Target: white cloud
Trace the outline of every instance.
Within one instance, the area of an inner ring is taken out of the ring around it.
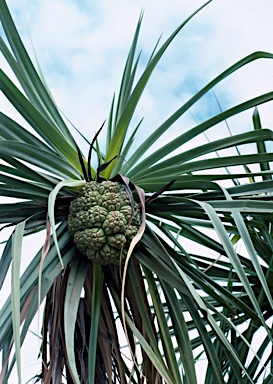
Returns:
[[[16,4],[10,3],[15,16],[20,23],[25,42],[30,47],[26,29],[23,22],[23,14],[26,19],[37,54],[48,83],[59,106],[79,128],[92,138],[92,133],[107,116],[113,92],[117,91],[124,64],[140,11],[143,7],[145,11],[140,38],[140,46],[143,50],[143,56],[148,57],[158,37],[163,32],[162,41],[192,12],[204,2],[200,1],[172,1],[172,3],[140,0],[133,2],[105,0],[98,3],[57,0],[41,1],[30,4],[25,1]],[[150,87],[144,97],[152,100],[142,104],[142,111],[139,107],[139,116],[147,116],[148,120],[153,119],[157,124],[162,112],[162,118],[167,117],[168,111],[173,112],[175,106],[179,106],[181,101],[190,90],[190,83],[194,83],[194,90],[198,90],[205,84],[204,77],[209,80],[236,61],[256,50],[273,50],[271,38],[273,28],[270,17],[273,6],[269,0],[263,0],[262,5],[258,0],[222,1],[215,0],[205,8],[181,31],[167,51],[150,82]],[[221,101],[222,94],[226,100],[242,101],[248,94],[252,96],[269,89],[272,85],[272,75],[273,63],[263,60],[239,71],[221,86],[217,87],[217,94]],[[154,105],[153,111],[147,109],[147,105]]]

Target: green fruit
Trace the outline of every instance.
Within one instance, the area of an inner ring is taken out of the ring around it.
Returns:
[[[68,218],[68,231],[73,237],[77,248],[85,255],[94,262],[98,262],[104,265],[109,263],[118,264],[125,260],[131,241],[137,233],[141,223],[141,215],[136,202],[132,211],[130,199],[127,194],[124,185],[118,182],[106,181],[99,183],[92,181],[86,183],[79,192],[79,196],[74,199],[70,205],[70,212]]]

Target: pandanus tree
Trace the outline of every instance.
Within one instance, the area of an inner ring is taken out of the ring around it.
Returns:
[[[197,384],[196,365],[200,359],[206,360],[203,378],[206,383],[272,383],[272,327],[273,292],[272,251],[273,247],[272,228],[273,218],[271,153],[266,149],[273,138],[272,130],[262,126],[257,106],[272,101],[273,92],[250,99],[221,112],[164,142],[153,152],[148,150],[198,101],[218,84],[239,69],[256,60],[272,60],[273,54],[266,52],[254,52],[229,67],[181,106],[157,127],[152,127],[146,139],[137,147],[133,144],[142,122],[133,126],[135,110],[149,79],[170,43],[183,28],[207,3],[184,21],[164,43],[156,45],[143,70],[139,73],[140,58],[137,46],[142,19],[141,14],[124,69],[118,96],[113,98],[108,119],[101,129],[107,132],[105,143],[101,143],[100,130],[96,129],[86,139],[90,151],[84,154],[69,129],[43,79],[31,60],[20,38],[5,1],[0,0],[0,18],[5,36],[0,41],[1,52],[17,79],[16,84],[1,69],[0,87],[3,94],[24,119],[25,124],[0,112],[0,194],[13,200],[0,204],[0,221],[3,231],[8,227],[14,228],[6,242],[0,261],[0,286],[10,277],[12,292],[0,309],[0,344],[2,352],[1,382],[8,383],[11,372],[17,366],[18,382],[22,382],[20,351],[32,322],[42,303],[41,330],[41,368],[33,381],[49,383],[144,383]],[[249,109],[253,111],[253,128],[185,150],[184,146],[220,123]],[[24,272],[20,273],[22,240],[43,230],[46,236],[37,255],[29,253],[29,263]],[[245,144],[253,144],[249,153],[240,155],[240,148]],[[226,154],[223,149],[235,149],[237,154]]]

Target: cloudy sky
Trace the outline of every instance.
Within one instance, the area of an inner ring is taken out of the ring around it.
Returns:
[[[94,134],[108,114],[113,93],[118,90],[123,68],[140,12],[144,8],[144,14],[139,43],[143,58],[142,65],[149,56],[158,38],[162,34],[163,42],[182,21],[204,2],[197,0],[172,0],[168,1],[152,0],[97,0],[9,0],[8,4],[19,30],[28,49],[33,57],[30,36],[41,68],[58,106],[73,123],[80,130],[91,140]],[[191,96],[221,72],[240,59],[257,50],[273,52],[273,5],[272,0],[214,0],[204,9],[181,31],[167,51],[150,81],[137,110],[137,116],[144,119],[138,140],[142,140],[146,132],[153,130]],[[220,105],[224,109],[262,93],[271,91],[273,87],[273,60],[260,60],[242,69],[214,89]],[[183,120],[183,127],[192,126],[195,120],[200,121],[212,113],[219,112],[217,101],[212,93],[203,101],[199,103]],[[251,129],[251,112],[247,112],[242,118],[230,120],[229,124],[233,133],[241,129]],[[261,117],[265,128],[273,127],[272,104],[260,107]],[[31,366],[31,360],[23,360],[24,378],[23,382],[41,367]],[[13,114],[12,108],[0,97],[1,108],[8,114]],[[2,67],[9,73],[5,64],[0,57]],[[37,346],[34,361],[38,351],[38,342]],[[181,129],[181,124],[175,129]],[[37,326],[32,329],[37,332]]]
[[[163,42],[180,23],[204,2],[197,0],[174,0],[170,2],[150,0],[118,1],[104,0],[97,2],[90,0],[38,0],[34,2],[10,0],[8,3],[26,45],[31,53],[30,35],[43,72],[55,99],[60,108],[77,127],[91,140],[93,134],[108,115],[113,92],[118,90],[123,68],[140,12],[144,8],[144,16],[139,44],[142,54],[144,66],[160,34]],[[150,81],[137,110],[137,118],[145,117],[141,134],[154,129],[179,106],[209,81],[236,61],[257,50],[273,51],[272,25],[273,3],[269,0],[214,0],[204,9],[181,31],[167,51]],[[273,60],[260,60],[242,69],[214,89],[223,109],[271,89],[273,84]],[[200,121],[213,112],[220,112],[215,98],[212,93],[192,109],[195,120]],[[184,124],[194,125],[193,117],[189,113],[185,118]],[[265,112],[262,121],[269,127],[271,115]]]

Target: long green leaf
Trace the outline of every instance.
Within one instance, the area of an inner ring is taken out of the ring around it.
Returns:
[[[199,146],[172,157],[166,160],[160,162],[144,171],[140,171],[139,173],[134,175],[134,177],[139,177],[139,175],[144,174],[148,172],[151,174],[157,171],[172,170],[174,166],[178,168],[183,164],[195,158],[217,151],[235,146],[257,142],[258,143],[266,141],[273,141],[273,132],[268,129],[264,129],[257,131],[252,131],[218,140],[213,141],[207,144]]]
[[[81,293],[86,275],[87,271],[86,265],[82,261],[80,257],[74,259],[71,268],[68,280],[64,306],[64,328],[66,348],[68,361],[70,369],[71,376],[73,377],[73,381],[77,384],[80,384],[80,382],[76,366],[74,350],[74,335],[76,319]]]
[[[21,362],[21,355],[20,350],[21,346],[20,335],[20,266],[21,262],[22,242],[24,233],[25,221],[16,226],[14,233],[12,237],[12,246],[11,250],[12,258],[12,274],[11,295],[12,317],[13,332],[14,338],[17,367],[18,382],[21,384],[22,383]]]
[[[181,310],[181,306],[174,291],[171,286],[163,281],[161,281],[168,303],[169,303],[170,313],[173,319],[173,325],[175,334],[181,357],[183,368],[185,372],[185,376],[186,382],[189,382],[191,384],[197,384],[196,369],[195,371],[194,360],[188,330],[186,322],[184,318],[183,312]]]
[[[270,339],[273,341],[269,330],[266,324],[260,307],[250,284],[248,280],[244,270],[236,253],[219,217],[210,205],[199,201],[199,202],[196,201],[207,213],[211,220],[215,228],[223,246],[233,265],[252,303]]]
[[[146,332],[152,347],[155,353],[159,359],[161,358],[163,363],[163,359],[157,344],[157,340],[155,336],[155,332],[153,329],[153,325],[151,321],[152,314],[150,312],[150,318],[147,308],[148,303],[146,302],[145,304],[144,300],[148,298],[144,298],[141,293],[141,286],[140,288],[139,283],[137,280],[136,272],[134,268],[133,263],[129,263],[128,269],[129,277],[131,283],[134,288],[134,293],[138,308],[143,324],[143,326]]]
[[[163,134],[169,127],[173,125],[175,121],[179,118],[193,105],[204,95],[209,91],[217,84],[221,81],[240,68],[245,65],[253,61],[259,59],[264,58],[273,59],[273,54],[266,52],[255,52],[247,56],[230,67],[218,76],[190,99],[190,100],[183,105],[172,115],[163,123],[142,143],[132,155],[127,164],[128,169],[130,169],[137,164],[139,160],[146,152]],[[137,172],[137,167],[134,172]]]
[[[186,284],[192,295],[194,299],[198,304],[199,307],[206,313],[206,317],[208,321],[216,333],[219,337],[219,339],[230,354],[245,373],[251,383],[254,384],[254,383],[251,378],[248,374],[246,370],[241,363],[237,355],[235,350],[233,349],[231,344],[227,341],[225,336],[207,308],[203,300],[199,295],[194,288],[192,284],[189,280],[186,275],[175,261],[173,261],[181,276],[183,280]]]
[[[162,302],[163,299],[162,294],[160,295],[155,279],[151,271],[144,267],[143,266],[143,270],[145,274],[147,283],[149,288],[149,292],[153,303],[153,307],[155,311],[155,315],[157,319],[159,326],[159,331],[161,335],[161,340],[163,347],[165,356],[168,364],[168,368],[173,378],[174,382],[178,384],[182,382],[177,363],[173,345],[163,307]]]
[[[141,12],[135,32],[132,43],[126,62],[121,82],[121,84],[116,107],[116,114],[114,124],[114,129],[118,122],[118,121],[129,98],[131,91],[135,74],[135,70],[132,72],[137,44],[138,39],[142,20],[143,18],[143,12]],[[135,69],[137,64],[136,62]]]
[[[200,11],[207,5],[212,1],[210,0],[200,7],[183,22],[166,41],[157,52],[149,62],[143,73],[138,81],[127,102],[126,106],[125,106],[113,133],[109,148],[106,154],[105,162],[109,161],[116,156],[120,154],[121,147],[133,114],[142,93],[153,71],[167,48],[175,37],[186,24]],[[109,178],[114,165],[114,161],[104,172],[104,177]]]
[[[252,116],[254,128],[257,131],[261,131],[262,129],[262,127],[260,117],[258,110],[257,106],[254,110],[253,117]],[[267,152],[266,147],[264,142],[257,142],[257,147],[258,153],[262,154]],[[270,169],[269,163],[267,162],[260,164],[261,171],[269,171]],[[268,180],[272,179],[270,175],[264,175],[263,178],[263,180]]]
[[[165,156],[169,155],[173,151],[205,131],[210,128],[232,116],[236,115],[250,108],[254,107],[259,104],[265,103],[273,99],[273,92],[270,92],[263,95],[254,98],[233,107],[209,119],[184,133],[178,136],[163,147],[155,151],[149,156],[142,161],[137,164],[136,168],[132,169],[127,175],[129,178],[133,178],[135,174],[144,169],[145,170],[152,165],[159,161]]]
[[[162,359],[158,359],[158,358],[141,333],[135,326],[133,322],[131,320],[127,313],[124,314],[126,322],[131,330],[132,330],[134,334],[152,362],[164,380],[169,384],[175,384],[175,383],[171,377],[167,368],[162,361]],[[121,304],[119,298],[114,293],[115,299],[115,300],[120,310],[121,308]]]
[[[7,272],[12,261],[11,250],[11,246],[12,238],[10,237],[6,244],[1,257],[0,262],[0,290],[1,290],[7,274]]]
[[[167,169],[159,170],[149,174],[149,169],[141,176],[133,178],[134,183],[139,184],[146,181],[146,179],[150,180],[150,177],[157,178],[161,175],[169,175],[169,180],[174,177],[178,176],[184,173],[205,170],[230,166],[252,164],[258,163],[266,161],[273,161],[273,153],[268,153],[264,154],[253,154],[237,156],[229,156],[209,159],[193,161],[182,165],[175,165],[171,166]]]
[[[2,154],[6,156],[13,156],[46,170],[63,178],[69,177],[78,179],[81,178],[80,172],[73,167],[71,165],[69,162],[62,158],[38,147],[21,142],[17,141],[7,140],[5,141],[0,141],[0,158]]]
[[[0,71],[0,88],[6,97],[24,118],[46,142],[59,154],[70,162],[76,169],[80,169],[79,165],[77,152],[67,140],[65,136],[61,133],[42,116],[38,111],[31,103],[19,90],[6,75],[1,69]]]
[[[203,317],[202,317],[198,311],[199,308],[193,298],[189,297],[183,297],[183,301],[184,301],[188,311],[194,322],[195,328],[198,332],[202,341],[202,347],[205,351],[208,358],[208,361],[212,370],[212,376],[211,378],[215,384],[222,384],[224,383],[222,375],[222,371],[215,348],[212,342],[211,337],[205,326],[207,324]]]
[[[99,324],[102,295],[103,282],[104,278],[101,267],[100,263],[93,263],[93,279],[92,302],[92,318],[90,332],[89,343],[88,366],[88,384],[95,384],[96,357],[97,343],[98,328]]]
[[[15,75],[21,80],[21,84],[25,89],[33,102],[45,111],[48,116],[56,122],[55,127],[64,135],[71,145],[73,145],[73,139],[71,134],[64,123],[54,102],[50,94],[37,73],[32,62],[29,57],[13,21],[6,3],[5,0],[0,0],[0,19],[4,30],[17,63],[11,62],[10,55],[7,54],[7,49],[1,49],[4,55],[14,71]]]
[[[239,211],[233,211],[232,213],[239,232],[244,243],[249,256],[252,262],[260,282],[268,299],[270,305],[273,310],[273,300],[268,285],[261,267],[260,262],[258,258],[249,234],[241,214]],[[222,189],[228,201],[232,201],[232,199],[228,192],[223,187]],[[271,213],[273,209],[273,205],[272,204]]]
[[[7,164],[12,165],[12,167],[5,165],[0,165],[0,172],[6,174],[16,176],[17,178],[21,178],[39,182],[46,185],[50,185],[52,189],[60,180],[55,177],[51,176],[33,169],[31,166],[31,168],[17,159],[16,159],[11,156],[5,155],[4,156],[2,152],[1,157]]]
[[[41,256],[41,249],[30,262],[27,268],[23,274],[20,280],[20,287],[21,297],[27,296],[34,285],[36,285],[38,281],[39,272]],[[44,272],[48,271],[46,282],[50,281],[52,286],[53,282],[50,277],[59,275],[55,275],[55,270],[60,272],[62,269],[58,259],[58,255],[52,238],[50,249],[44,262]],[[0,310],[0,339],[1,341],[4,331],[4,324],[9,318],[8,322],[10,325],[10,316],[11,312],[10,308],[11,302],[10,298],[8,298],[5,303]],[[66,248],[69,241],[71,241],[71,237],[68,232],[66,222],[63,222],[57,229],[57,233],[58,243],[61,249]],[[72,253],[75,252],[75,248],[71,245],[70,243],[70,248]],[[42,294],[43,292],[43,284],[42,286]],[[52,276],[52,271],[54,272]]]
[[[20,141],[39,147],[45,150],[50,151],[54,154],[54,150],[53,152],[50,147],[40,140],[26,129],[13,120],[11,118],[0,112],[0,136],[5,139],[7,140],[11,140]]]
[[[29,332],[29,328],[38,309],[37,307],[38,297],[38,290],[37,283],[39,270],[39,266],[41,255],[38,253],[36,256],[37,262],[37,266],[35,275],[33,283],[32,280],[32,276],[33,274],[28,277],[26,282],[30,287],[34,287],[34,291],[30,288],[27,295],[21,296],[21,302],[25,303],[28,298],[30,294],[32,299],[29,306],[23,326],[21,334],[21,345],[22,345],[28,332]],[[42,281],[41,300],[43,300],[52,286],[55,280],[60,273],[62,269],[58,260],[57,251],[51,248],[50,253],[47,257],[45,264],[47,265],[47,268],[44,268],[44,276],[42,276]],[[64,253],[63,261],[65,266],[69,263],[75,254],[75,250],[72,245]],[[15,355],[9,366],[9,369],[7,375],[7,380],[11,373],[12,373],[12,369],[16,361]],[[67,243],[67,237],[69,240],[69,236],[66,232],[64,235],[65,243]],[[21,280],[21,293],[25,288]],[[27,276],[29,271],[26,271],[23,276]],[[63,237],[59,242],[63,244]],[[52,254],[56,258],[52,260]],[[9,325],[7,325],[7,329],[9,329]]]

